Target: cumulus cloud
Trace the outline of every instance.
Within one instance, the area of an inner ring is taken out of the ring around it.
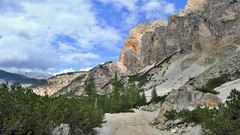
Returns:
[[[60,0],[56,2],[55,0],[21,0],[17,1],[1,0],[0,3],[0,38],[0,54],[2,54],[0,58],[0,67],[5,68],[20,68],[24,69],[29,68],[33,69],[34,68],[43,70],[52,69],[57,65],[59,65],[63,62],[75,63],[80,62],[85,62],[89,60],[101,58],[100,56],[91,52],[96,46],[101,46],[108,49],[114,49],[118,47],[114,45],[117,45],[121,39],[120,33],[114,28],[98,22],[97,15],[92,6],[91,1],[81,0]],[[73,43],[66,44],[55,40],[57,35],[65,35],[77,41],[72,45]],[[87,52],[82,50],[88,50]],[[74,53],[70,53],[71,50]]]
[[[56,75],[65,73],[74,72],[76,71],[72,68],[68,68],[64,69],[62,69],[58,72],[52,74]]]
[[[137,24],[142,17],[148,20],[162,19],[167,17],[166,16],[176,11],[174,3],[168,2],[165,0],[97,0],[105,4],[111,4],[115,7],[123,12],[124,12],[123,17],[125,20],[125,24],[129,25],[130,26]],[[124,11],[127,10],[127,12]]]
[[[142,7],[141,6],[141,11],[145,13],[145,17],[148,19],[157,19],[162,18],[160,19],[167,17],[165,16],[174,12],[175,12],[176,8],[175,10],[175,5],[172,3],[167,2],[164,0],[149,0],[148,2],[144,3]]]
[[[83,64],[87,62],[88,60],[101,58],[102,57],[98,55],[93,53],[70,53],[72,54],[63,55],[60,57],[64,62],[71,63],[77,63],[81,64],[79,63]]]

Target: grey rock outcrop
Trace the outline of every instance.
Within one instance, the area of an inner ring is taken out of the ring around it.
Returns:
[[[170,92],[166,99],[163,103],[160,109],[159,116],[158,114],[158,119],[160,123],[164,123],[166,119],[164,115],[167,111],[176,110],[176,111],[180,111],[186,109],[187,109],[191,110],[199,106],[202,107],[217,107],[221,102],[221,100],[215,95],[207,93],[203,93],[199,91],[194,90],[194,88],[190,86],[185,86],[178,90],[174,90]]]
[[[220,77],[224,75],[229,81],[234,80],[238,78],[240,78],[240,52],[238,52],[232,56],[228,57],[221,61],[222,62],[217,63],[211,67],[203,73],[197,77],[187,83],[188,84],[193,86],[196,88],[200,88],[204,86],[208,83],[209,80]]]
[[[53,129],[54,130],[50,133],[53,135],[71,135],[70,130],[70,126],[67,124],[61,124],[61,125]]]

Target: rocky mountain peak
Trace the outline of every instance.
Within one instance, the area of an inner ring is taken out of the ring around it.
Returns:
[[[144,34],[148,32],[154,32],[156,28],[162,26],[162,27],[166,27],[167,26],[167,22],[163,20],[158,20],[150,22],[146,23],[143,23],[135,27],[131,30],[130,31],[129,38],[124,42],[125,46],[120,55],[120,59],[119,61],[120,65],[125,65],[129,71],[136,71],[143,67],[144,65],[139,58],[141,54],[141,50],[142,46],[141,40]],[[132,58],[134,59],[131,59]]]

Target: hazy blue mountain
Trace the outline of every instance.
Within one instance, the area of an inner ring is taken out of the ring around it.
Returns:
[[[44,79],[45,80],[53,76],[53,75],[45,73],[37,72],[23,72],[19,71],[15,73],[21,75],[22,75],[29,78],[40,79]]]
[[[13,73],[8,72],[1,70],[0,71],[0,83],[7,81],[10,83],[17,82],[21,83],[22,84],[34,84],[32,85],[40,84],[45,82],[45,80],[41,79],[28,78],[28,77],[21,75]]]

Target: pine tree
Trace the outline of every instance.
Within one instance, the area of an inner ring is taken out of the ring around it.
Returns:
[[[152,100],[150,101],[157,102],[157,100],[158,96],[156,91],[156,87],[154,87],[151,94],[152,96]]]
[[[126,92],[127,97],[128,101],[128,102],[132,109],[134,106],[135,106],[140,104],[141,102],[141,95],[140,97],[139,91],[137,87],[133,82],[132,84],[130,84]]]
[[[85,90],[88,96],[91,97],[95,97],[96,95],[96,89],[95,84],[93,79],[89,79],[86,83]]]
[[[144,91],[141,97],[141,105],[146,105],[147,101],[146,96]]]
[[[4,82],[6,83],[2,83],[0,86],[0,92],[3,91],[4,92],[8,92],[9,90],[8,82]]]
[[[113,92],[111,98],[111,109],[110,111],[114,113],[119,112],[121,108],[120,98],[120,94],[121,84],[119,80],[118,81],[118,76],[116,72],[115,75],[113,82]]]

